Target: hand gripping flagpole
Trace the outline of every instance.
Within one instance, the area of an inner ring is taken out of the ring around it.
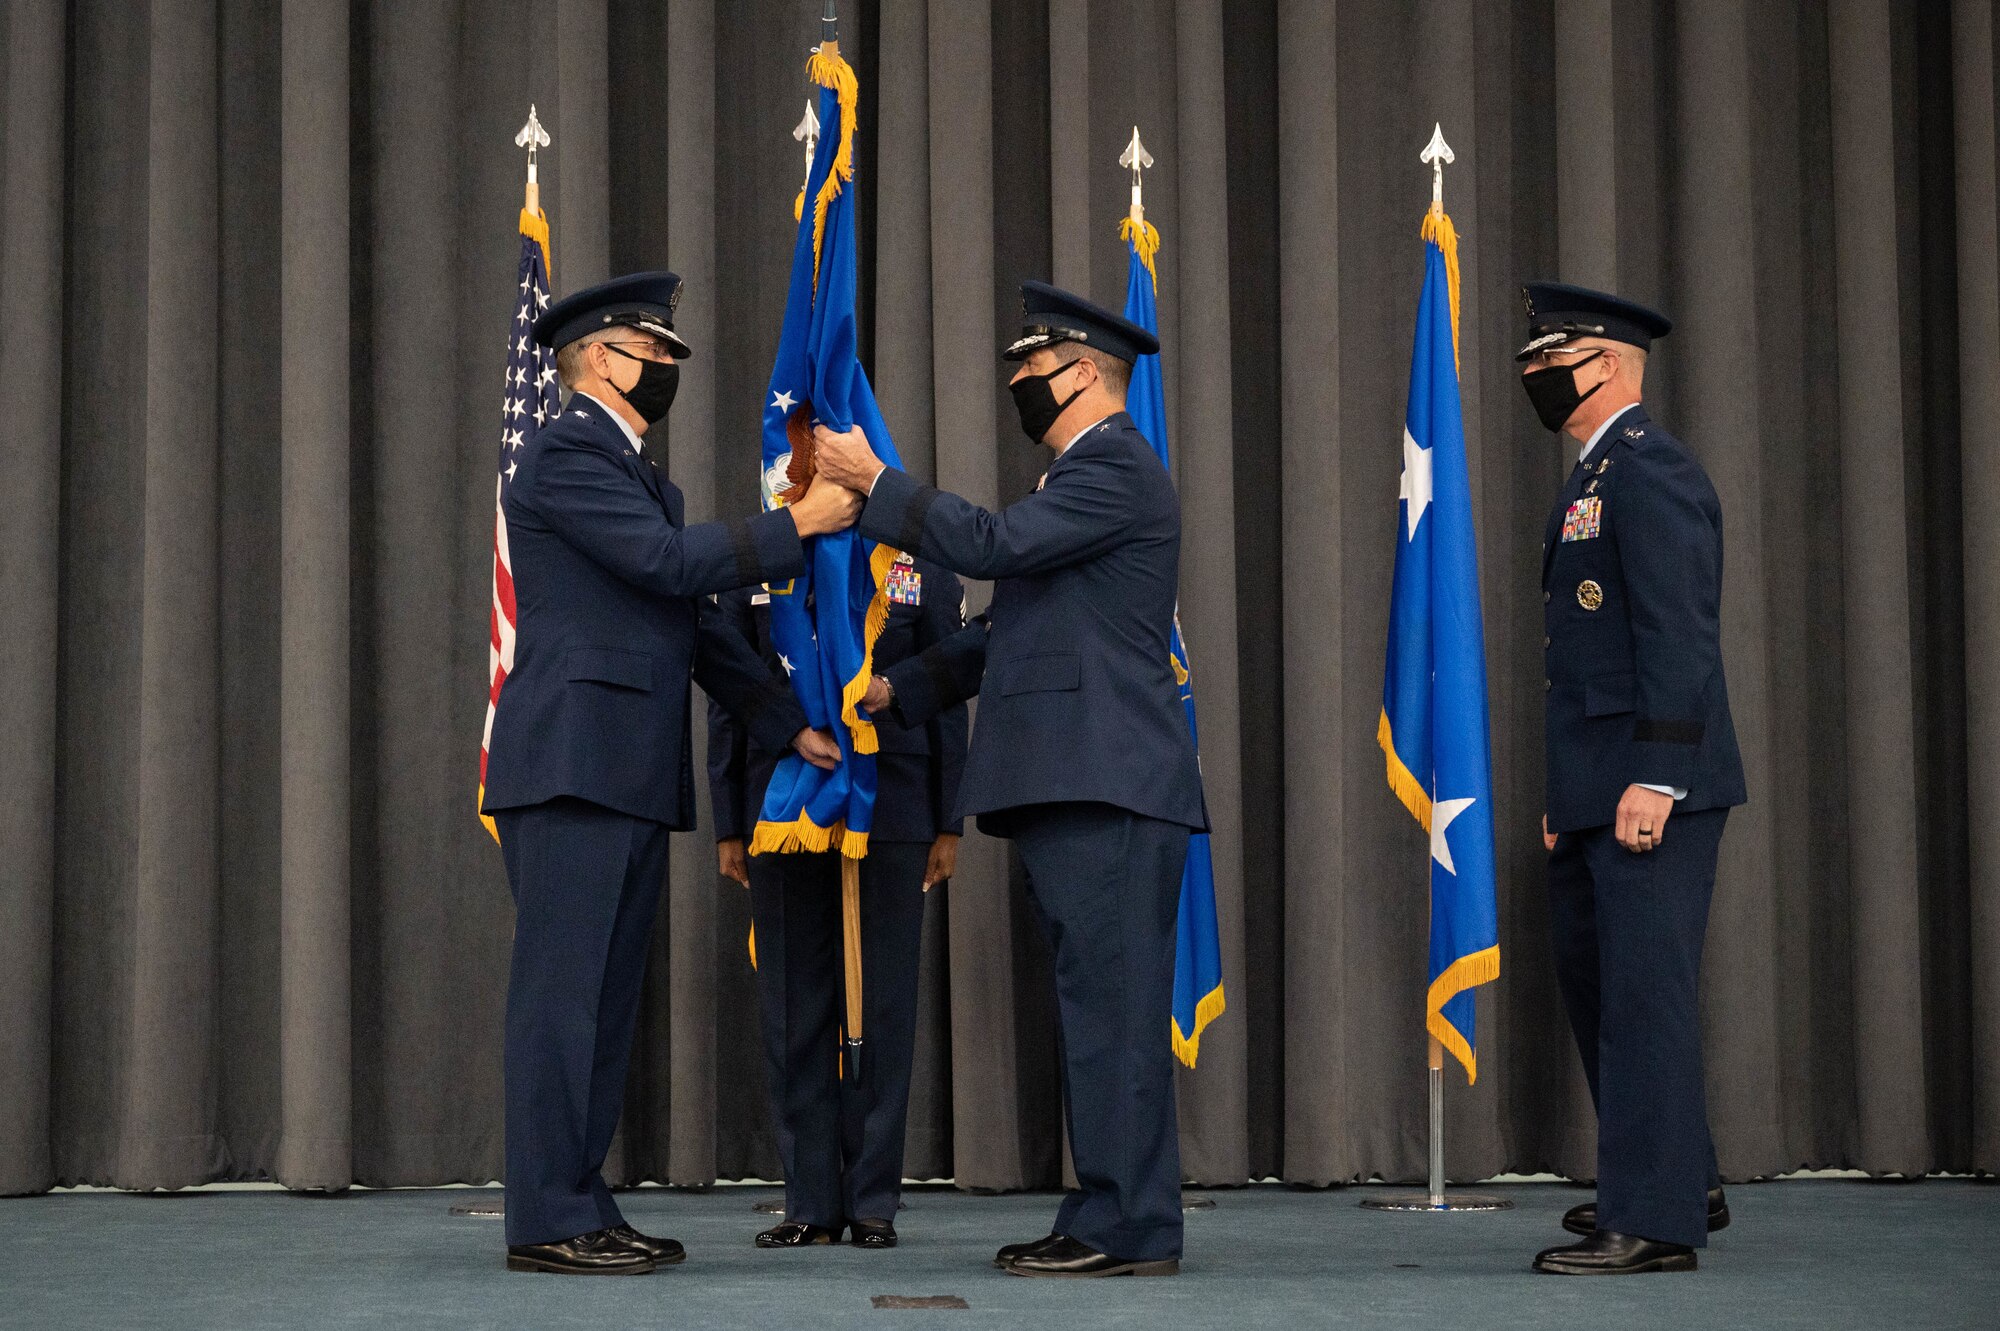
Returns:
[[[1421,1193],[1397,1193],[1363,1199],[1359,1204],[1362,1208],[1381,1211],[1474,1212],[1512,1209],[1513,1202],[1491,1194],[1447,1193],[1443,1142],[1444,1126],[1444,1048],[1434,1034],[1428,1038],[1429,1151],[1427,1192]],[[1433,210],[1442,211],[1443,167],[1455,161],[1455,155],[1443,138],[1441,124],[1436,124],[1432,138],[1420,155],[1420,161],[1433,167]]]

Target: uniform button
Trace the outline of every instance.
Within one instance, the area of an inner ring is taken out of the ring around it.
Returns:
[[[1545,678],[1545,691],[1552,690],[1552,680]]]
[[[1546,604],[1550,601],[1551,595],[1548,591],[1545,591],[1544,596],[1544,603]]]
[[[1544,644],[1545,650],[1550,648],[1552,644],[1552,640],[1549,636],[1545,635]]]

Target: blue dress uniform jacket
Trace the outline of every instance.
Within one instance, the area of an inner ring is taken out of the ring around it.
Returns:
[[[1097,802],[1203,832],[1208,825],[1193,741],[1170,664],[1169,636],[1175,612],[1180,534],[1179,500],[1164,466],[1126,413],[1120,412],[1093,427],[1055,460],[1038,491],[995,514],[928,486],[897,470],[880,475],[858,525],[864,535],[944,565],[963,576],[996,580],[986,631],[978,624],[885,674],[896,691],[896,714],[911,723],[978,691],[980,712],[958,808],[992,835],[1009,836],[1011,809],[1053,802]]]
[[[1549,520],[1544,572],[1548,665],[1547,745],[1549,830],[1559,834],[1549,860],[1550,923],[1557,975],[1599,1120],[1597,1225],[1609,1231],[1698,1248],[1707,1238],[1706,1189],[1717,1180],[1705,1105],[1699,1021],[1699,968],[1727,809],[1745,801],[1744,779],[1727,700],[1720,650],[1722,535],[1719,499],[1689,449],[1634,407],[1612,421],[1567,484]],[[1617,805],[1634,784],[1682,790],[1653,851],[1629,852],[1614,839]]]
[[[1633,783],[1685,790],[1675,815],[1740,805],[1745,798],[1744,778],[1727,698],[1719,634],[1723,550],[1720,505],[1709,479],[1691,452],[1634,406],[1614,422],[1570,479],[1549,518],[1544,558],[1547,689],[1546,730],[1549,831],[1558,833],[1611,824],[1624,791]]]
[[[1051,1229],[1116,1258],[1149,1261],[1180,1257],[1183,1235],[1170,1021],[1179,886],[1190,832],[1208,827],[1192,738],[1169,661],[1181,535],[1178,497],[1160,459],[1122,411],[1093,426],[1054,461],[1037,492],[995,514],[890,470],[878,478],[859,525],[864,534],[971,576],[997,580],[988,618],[889,671],[897,715],[909,725],[977,690],[981,706],[959,804],[987,832],[1012,838],[1027,872],[1029,901],[1053,952],[1067,1124],[1078,1187],[1064,1197]]]
[[[503,499],[516,597],[515,661],[496,705],[483,805],[495,818],[516,912],[506,1014],[506,1229],[511,1245],[559,1241],[623,1223],[601,1171],[620,1114],[644,968],[666,861],[668,828],[693,823],[689,675],[743,714],[752,730],[775,743],[804,727],[803,711],[738,636],[700,614],[708,593],[803,571],[804,554],[790,514],[776,513],[737,523],[684,527],[681,496],[636,449],[604,407],[580,394],[521,449]]]
[[[877,799],[870,841],[929,843],[942,833],[960,834],[963,822],[955,814],[967,743],[967,709],[961,703],[911,727],[891,716],[874,717],[879,742]],[[711,700],[709,708],[708,778],[717,840],[751,838],[771,775],[791,746],[755,735],[727,708]],[[963,586],[949,570],[919,559],[913,563],[918,604],[890,602],[888,620],[873,653],[874,673],[883,674],[963,629]],[[786,677],[771,638],[768,593],[756,587],[719,594],[712,614],[757,651],[773,680],[782,683]]]
[[[806,723],[790,690],[777,687],[738,635],[702,628],[704,598],[715,591],[794,575],[804,569],[803,547],[790,516],[780,511],[737,522],[685,526],[682,493],[632,448],[603,405],[579,394],[522,449],[503,501],[515,586],[517,621],[514,663],[495,710],[483,809],[489,813],[569,795],[682,830],[694,826],[689,676],[739,714],[768,746],[783,747]]]
[[[924,880],[932,841],[962,829],[953,816],[967,745],[968,710],[962,703],[913,728],[878,717],[878,788],[869,854],[861,863],[861,930],[867,1051],[860,1083],[840,1078],[837,1050],[844,1000],[838,854],[766,854],[749,862],[751,907],[756,930],[761,1025],[789,1219],[833,1228],[856,1218],[894,1221],[902,1178],[925,903]],[[750,838],[780,752],[758,741],[728,710],[710,702],[709,776],[717,839]],[[874,649],[877,671],[891,668],[963,629],[963,589],[949,570],[917,560],[896,583],[887,623]],[[767,595],[747,589],[720,595],[718,618],[755,645],[775,680],[787,678],[771,641]]]

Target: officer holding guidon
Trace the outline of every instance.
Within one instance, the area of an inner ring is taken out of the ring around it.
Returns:
[[[665,272],[625,276],[556,301],[532,326],[537,342],[556,349],[559,375],[572,394],[565,409],[518,449],[502,501],[516,602],[515,658],[493,713],[483,811],[494,818],[517,912],[506,1016],[505,1186],[510,1270],[633,1275],[684,1259],[681,1244],[640,1234],[626,1224],[600,1172],[620,1114],[645,961],[666,861],[668,831],[693,827],[690,675],[763,742],[832,768],[840,756],[833,737],[807,729],[803,711],[741,638],[701,613],[707,594],[802,572],[804,537],[848,527],[859,504],[844,490],[822,482],[789,508],[735,522],[684,526],[682,496],[646,455],[645,435],[669,410],[688,346],[673,329],[681,279]]]
[[[1549,850],[1550,916],[1557,973],[1599,1119],[1598,1200],[1563,1217],[1583,1241],[1540,1253],[1535,1269],[1560,1275],[1692,1271],[1709,1231],[1728,1224],[1706,1113],[1700,1041],[1698,973],[1727,810],[1747,798],[1720,655],[1722,524],[1718,496],[1693,452],[1648,417],[1640,396],[1648,349],[1673,326],[1658,312],[1608,294],[1555,283],[1526,286],[1530,338],[1519,353],[1524,387],[1544,425],[1577,451],[1579,460],[1548,520],[1543,573],[1547,663],[1545,843]]]
[[[981,705],[958,803],[989,834],[1013,838],[1028,872],[1031,899],[1054,954],[1069,1137],[1079,1187],[1065,1198],[1047,1238],[1001,1249],[996,1264],[1027,1276],[1173,1275],[1182,1247],[1179,1158],[1169,1035],[1179,885],[1190,833],[1208,827],[1193,742],[1170,663],[1180,541],[1179,500],[1163,464],[1122,407],[1132,362],[1159,347],[1146,330],[1075,295],[1032,281],[1023,285],[1024,330],[1004,355],[1022,363],[1009,383],[1026,435],[1056,455],[1037,492],[995,513],[883,467],[859,432],[816,431],[819,474],[869,495],[857,528],[866,536],[968,576],[996,581],[987,627],[978,623],[873,681],[863,705],[912,726],[977,693]]]
[[[861,938],[868,1051],[859,1082],[840,1078],[838,1040],[844,999],[839,851],[748,856],[745,849],[783,749],[757,734],[721,704],[710,702],[709,776],[721,874],[750,888],[767,1071],[786,1188],[786,1219],[756,1237],[757,1247],[788,1248],[837,1243],[849,1228],[855,1247],[893,1248],[903,1166],[925,892],[953,875],[962,824],[955,814],[967,743],[967,709],[963,702],[913,726],[878,717],[877,791],[867,857],[861,861]],[[875,667],[888,671],[964,629],[962,585],[947,569],[903,554],[891,566],[883,588],[889,616],[873,651]],[[745,588],[718,596],[718,616],[761,654],[773,681],[789,691],[787,665],[772,643],[768,589]]]

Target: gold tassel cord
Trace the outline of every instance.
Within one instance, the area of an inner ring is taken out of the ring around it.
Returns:
[[[1461,279],[1458,252],[1458,240],[1454,225],[1440,205],[1434,203],[1427,212],[1421,230],[1423,240],[1438,245],[1445,260],[1454,348],[1455,373],[1460,370],[1459,337],[1461,302]]]
[[[1119,233],[1121,238],[1131,244],[1151,277],[1156,293],[1158,285],[1158,278],[1155,260],[1161,245],[1161,235],[1153,223],[1133,218],[1128,214],[1120,223]]]
[[[520,214],[519,230],[521,234],[537,241],[542,250],[546,272],[550,282],[553,286],[553,269],[550,242],[550,230],[545,213],[538,209],[532,212],[524,208]]]

